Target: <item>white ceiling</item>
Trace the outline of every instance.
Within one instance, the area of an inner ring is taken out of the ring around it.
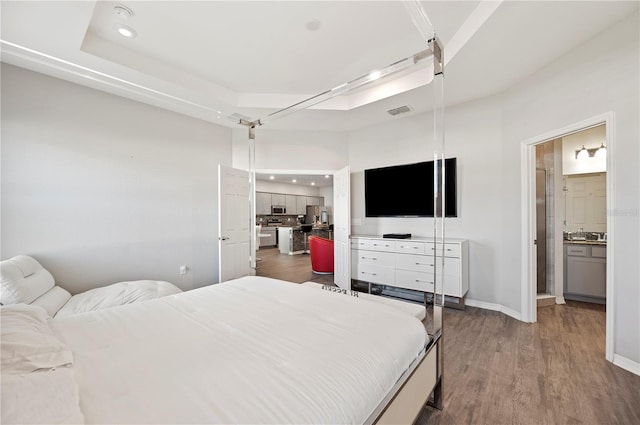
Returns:
[[[237,113],[253,120],[261,117],[427,48],[402,1],[176,1],[47,1],[1,1],[2,61],[226,126],[239,127],[229,116]],[[422,5],[445,49],[446,103],[452,105],[503,91],[638,9],[638,1],[507,1],[421,1]],[[431,108],[429,93],[430,70],[423,64],[369,89],[340,97],[282,119],[266,123],[264,129],[346,131],[393,119],[386,110],[409,104],[414,114]],[[119,35],[113,27],[120,22],[134,28],[138,36],[130,40]],[[118,3],[132,9],[134,15],[126,20],[113,11]]]
[[[333,187],[333,175],[326,175],[322,174],[316,175],[305,175],[297,173],[296,174],[286,173],[287,174],[279,173],[276,174],[272,173],[256,173],[256,180],[268,181],[274,183],[289,184],[299,186],[305,186],[321,188],[322,187]]]

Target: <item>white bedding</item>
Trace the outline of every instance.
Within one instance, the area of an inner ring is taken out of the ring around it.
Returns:
[[[93,289],[77,294],[70,298],[56,313],[54,317],[59,317],[102,309],[115,307],[136,302],[145,301],[157,298],[182,292],[179,288],[169,282],[164,281],[142,280],[136,281],[129,281],[114,283],[106,286]]]
[[[133,424],[168,423],[297,423],[363,423],[424,347],[428,337],[421,322],[411,315],[382,303],[360,300],[347,294],[313,289],[309,287],[261,277],[246,277],[237,280],[148,301],[76,316],[56,317],[49,323],[55,334],[74,352],[74,375],[80,388],[80,405],[87,423]]]

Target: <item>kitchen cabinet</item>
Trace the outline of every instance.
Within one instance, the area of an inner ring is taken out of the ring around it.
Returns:
[[[295,195],[285,194],[285,203],[287,214],[298,214],[297,209],[297,195]]]
[[[268,247],[277,245],[277,240],[276,235],[277,227],[268,227],[262,226],[260,233],[264,235],[269,235],[267,236],[262,236],[260,239],[260,247]]]
[[[285,194],[273,193],[271,195],[271,199],[272,205],[277,205],[281,206],[286,205],[286,199]]]
[[[606,246],[602,245],[595,245],[576,243],[565,243],[564,248],[565,252],[564,283],[564,298],[566,299],[603,304],[606,302]]]
[[[271,213],[272,198],[272,194],[267,192],[256,192],[256,215],[270,215]]]
[[[299,227],[280,226],[278,229],[278,244],[280,253],[290,255],[303,254],[305,249],[304,238],[304,234]]]
[[[307,196],[306,199],[307,205],[321,205],[320,202],[320,198],[318,197],[313,197]]]
[[[306,214],[307,197],[303,195],[297,195],[296,198],[296,210],[295,214],[302,214],[302,215]]]

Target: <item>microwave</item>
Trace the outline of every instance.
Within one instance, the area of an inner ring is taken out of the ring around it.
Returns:
[[[271,208],[271,214],[274,215],[282,215],[286,214],[286,207],[284,206],[276,205],[272,205]]]

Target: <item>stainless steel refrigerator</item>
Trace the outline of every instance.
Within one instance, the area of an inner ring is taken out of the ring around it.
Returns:
[[[315,205],[310,205],[312,206],[307,206],[305,218],[305,224],[314,224],[318,223],[323,224],[329,224],[329,217],[327,207],[323,206]]]

